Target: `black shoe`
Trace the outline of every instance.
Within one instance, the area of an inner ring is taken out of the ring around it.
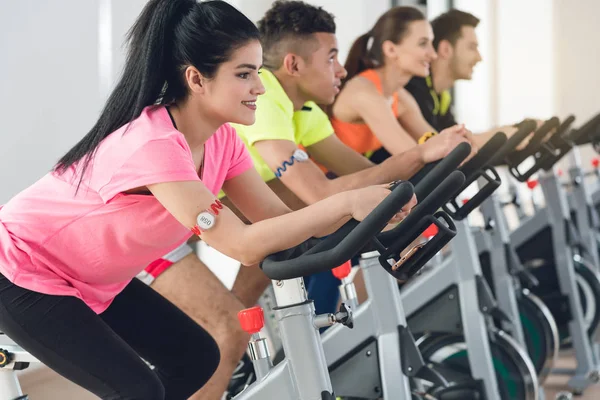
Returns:
[[[252,362],[246,353],[239,362],[237,366],[230,381],[227,391],[226,399],[231,399],[237,395],[256,380],[254,369]]]

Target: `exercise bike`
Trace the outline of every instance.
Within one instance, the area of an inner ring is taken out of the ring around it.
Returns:
[[[574,129],[565,135],[574,118],[570,117],[560,125],[558,119],[554,119],[555,132],[536,146],[530,153],[520,159],[509,160],[510,173],[520,182],[525,182],[535,173],[540,173],[540,182],[546,201],[545,208],[538,208],[533,216],[522,221],[521,225],[510,235],[511,242],[516,250],[520,260],[529,270],[540,284],[528,288],[545,302],[551,311],[557,323],[563,347],[568,339],[572,343],[577,361],[577,368],[569,383],[574,393],[579,394],[590,384],[599,380],[597,354],[590,337],[594,336],[596,328],[585,323],[582,307],[581,289],[577,285],[583,279],[590,287],[600,289],[600,282],[594,272],[583,263],[581,257],[575,257],[574,249],[577,243],[578,232],[572,221],[565,192],[553,171],[555,165],[573,146],[581,132]],[[533,165],[526,171],[522,173],[519,167],[521,162],[528,157],[534,157]],[[594,296],[595,303],[600,299]]]
[[[248,349],[255,368],[257,380],[234,399],[292,398],[297,399],[335,399],[333,387],[330,377],[328,360],[318,328],[334,325],[329,330],[342,329],[358,333],[358,322],[364,328],[364,312],[356,313],[345,302],[338,313],[316,316],[312,302],[307,299],[301,276],[327,270],[342,264],[358,253],[369,243],[379,251],[379,265],[392,276],[408,271],[417,270],[456,234],[451,220],[436,212],[441,197],[443,203],[465,179],[461,172],[455,171],[446,177],[448,170],[445,168],[443,181],[434,181],[428,173],[417,186],[421,188],[435,188],[431,195],[421,200],[404,221],[391,231],[381,236],[381,241],[375,238],[376,234],[384,228],[387,222],[413,195],[412,185],[407,182],[400,183],[384,201],[361,223],[352,221],[295,259],[294,249],[268,257],[261,265],[264,273],[272,279],[277,306],[274,310],[286,358],[276,366],[272,366],[265,339],[260,337],[259,332],[263,325],[264,312],[257,307],[243,311],[239,316],[242,327],[253,336]],[[378,397],[401,400],[429,398],[423,394],[412,393],[409,378],[403,371],[418,373],[429,369],[419,356],[409,331],[396,326],[384,339],[389,348],[396,348],[398,352],[397,358],[387,357],[386,367],[393,377],[380,387]],[[390,265],[390,260],[415,238],[432,222],[440,226],[440,233],[423,247],[419,253],[399,264],[397,259]],[[458,149],[466,157],[470,150],[467,144]],[[343,372],[337,371],[335,381],[344,376]],[[391,302],[386,307],[395,307],[400,302]],[[417,225],[409,223],[413,221],[421,221]],[[331,360],[331,348],[327,347]],[[390,321],[395,315],[389,313]],[[384,358],[378,349],[378,355]]]
[[[434,370],[427,368],[407,327],[397,282],[409,280],[417,273],[421,266],[443,247],[439,234],[450,236],[449,227],[454,225],[445,212],[435,210],[444,205],[465,179],[458,174],[454,179],[445,179],[447,172],[455,169],[468,155],[468,146],[461,146],[428,172],[423,170],[410,180],[415,186],[415,193],[420,202],[420,207],[427,208],[427,214],[435,213],[436,219],[422,218],[414,210],[400,225],[408,225],[412,230],[400,243],[386,249],[379,241],[385,243],[389,233],[381,235],[376,242],[378,251],[363,253],[359,263],[366,285],[368,300],[356,306],[356,297],[352,282],[348,277],[349,266],[345,272],[337,275],[342,281],[340,292],[344,302],[355,305],[354,328],[350,330],[340,325],[332,327],[322,335],[324,349],[333,385],[337,395],[345,399],[406,399],[406,389],[403,396],[394,388],[402,375],[410,378],[413,390],[424,390],[416,381],[426,381],[430,387],[426,393],[440,399],[463,399],[482,398],[482,388],[478,381],[449,382]],[[429,241],[418,244],[401,257],[394,256],[398,250],[410,244],[414,237],[432,225],[437,227],[437,232]],[[378,265],[386,266],[390,256],[394,259],[391,274],[386,274]],[[416,267],[406,268],[406,260],[418,260]],[[421,177],[426,173],[430,186],[424,185]]]
[[[473,230],[483,274],[492,291],[500,309],[507,318],[495,320],[497,326],[512,336],[527,352],[534,365],[540,385],[544,382],[553,366],[558,352],[558,332],[554,318],[543,302],[520,284],[520,279],[526,279],[532,284],[536,284],[535,278],[523,267],[510,243],[509,232],[502,210],[498,194],[494,193],[482,203],[480,210],[484,218],[484,227]],[[535,131],[534,137],[544,135],[545,127],[543,126],[535,132],[536,126],[535,121],[522,121],[519,129],[489,161],[489,165],[496,165],[509,154],[514,152],[519,144],[529,135]]]
[[[7,400],[29,400],[29,397],[23,393],[17,377],[17,371],[24,370],[29,367],[30,363],[38,363],[39,361],[33,356],[24,350],[4,333],[0,333],[0,399]]]
[[[465,173],[473,177],[465,183],[470,184],[478,179],[486,183],[466,204],[459,206],[458,200],[443,208],[457,221],[457,235],[451,244],[452,254],[443,259],[441,263],[402,287],[401,296],[407,315],[408,325],[415,334],[423,358],[448,381],[463,382],[475,379],[482,385],[485,399],[538,399],[538,382],[534,367],[524,349],[512,338],[493,324],[493,317],[503,317],[481,272],[477,250],[471,230],[465,218],[484,200],[490,196],[500,185],[500,178],[493,168],[485,165],[492,156],[506,141],[506,135],[496,134],[482,149],[476,157],[482,157],[485,161],[475,174]],[[490,145],[495,151],[490,154],[483,149]]]

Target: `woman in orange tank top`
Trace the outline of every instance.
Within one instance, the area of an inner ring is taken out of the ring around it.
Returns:
[[[345,67],[348,73],[343,83],[342,89],[329,113],[336,134],[345,144],[376,162],[380,162],[389,156],[401,153],[415,146],[421,137],[427,133],[434,133],[434,129],[425,121],[415,100],[404,88],[413,76],[428,77],[430,62],[437,57],[432,45],[433,33],[430,24],[418,9],[410,7],[394,7],[381,16],[371,31],[358,38],[350,50]],[[460,131],[465,127],[455,126],[447,130]]]

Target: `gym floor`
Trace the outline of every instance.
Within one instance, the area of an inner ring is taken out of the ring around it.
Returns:
[[[32,399],[39,400],[75,399],[82,400],[92,400],[97,398],[66,380],[43,366],[37,366],[34,371],[30,371],[20,376],[24,391],[30,395]],[[551,375],[548,379],[544,386],[546,400],[553,400],[556,394],[567,389],[568,376]],[[600,385],[595,385],[588,388],[582,397],[574,397],[574,400],[596,400],[600,399]],[[563,353],[560,358],[556,366],[558,368],[573,368],[575,365],[575,361],[571,353]]]
[[[544,384],[545,394],[545,398],[548,400],[553,400],[556,394],[567,389],[568,376],[555,375],[551,375]],[[562,353],[555,367],[560,368],[571,369],[575,367],[575,359],[571,352]],[[600,399],[600,385],[593,385],[586,390],[583,396],[574,397],[574,400],[596,400]]]

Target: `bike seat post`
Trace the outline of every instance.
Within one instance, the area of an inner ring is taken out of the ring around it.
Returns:
[[[332,272],[335,277],[341,281],[341,285],[339,287],[342,302],[349,306],[352,309],[356,309],[358,305],[358,302],[356,289],[352,279],[350,276],[351,272],[351,262],[347,260],[347,262],[338,267],[333,269]]]
[[[260,381],[263,377],[267,375],[270,370],[273,366],[271,362],[270,356],[266,339],[261,337],[260,332],[264,325],[264,314],[262,308],[258,306],[243,310],[238,313],[238,317],[242,329],[251,335],[248,347],[251,359],[253,363],[257,380]]]

